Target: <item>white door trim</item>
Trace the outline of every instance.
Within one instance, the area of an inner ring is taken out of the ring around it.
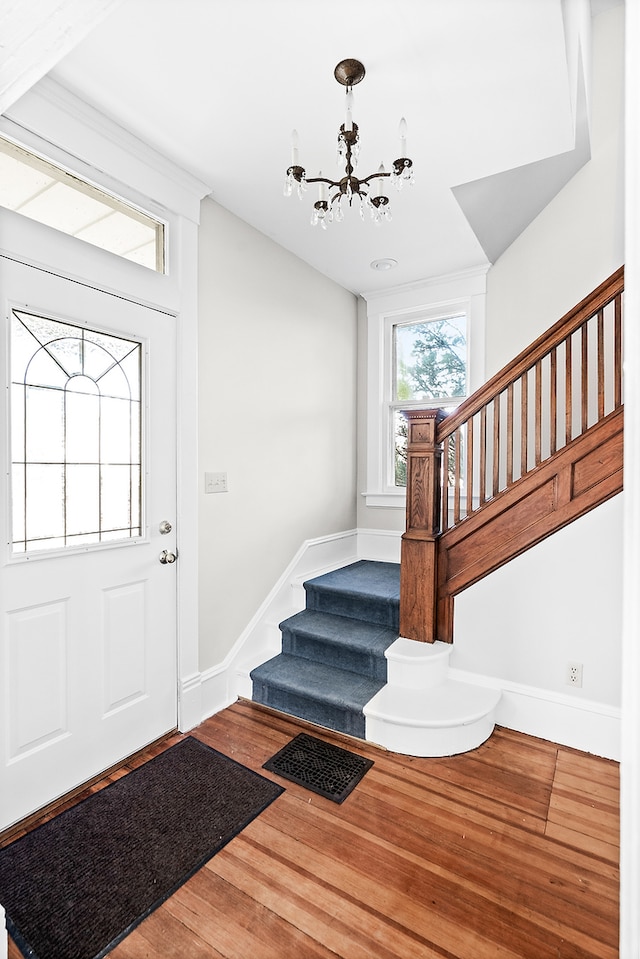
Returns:
[[[178,722],[180,731],[187,731],[199,723],[203,717],[199,664],[198,607],[198,509],[199,497],[198,474],[198,289],[197,282],[198,242],[197,225],[185,220],[181,238],[182,269],[181,306],[177,332],[178,353],[177,362],[177,420],[178,426],[177,449],[177,520],[180,533],[180,561],[178,565],[177,597],[178,687]]]

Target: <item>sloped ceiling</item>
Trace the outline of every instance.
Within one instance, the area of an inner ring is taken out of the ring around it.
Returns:
[[[492,263],[589,156],[588,120],[589,32],[592,11],[587,0],[409,0],[392,7],[384,0],[180,0],[82,0],[94,9],[94,28],[79,24],[78,0],[48,0],[50,6],[67,9],[67,30],[57,42],[59,57],[49,76],[208,184],[216,201],[349,290],[374,291]],[[302,202],[282,195],[284,174],[291,161],[291,130],[300,132],[300,161],[310,175],[341,176],[335,152],[338,127],[344,120],[344,89],[333,78],[334,65],[348,56],[364,62],[367,76],[354,90],[354,116],[361,134],[360,178],[376,171],[382,160],[388,170],[399,153],[398,122],[403,115],[408,123],[407,152],[414,162],[416,185],[391,196],[392,221],[378,226],[354,212],[325,231],[310,226],[311,207],[318,194],[310,187]],[[47,0],[29,5],[35,34],[50,60],[52,41],[37,8]],[[0,97],[13,87],[7,82],[8,46],[0,49]],[[396,269],[376,272],[369,264],[388,257],[398,262]],[[37,80],[36,64],[21,73]],[[4,103],[9,115],[20,106]],[[49,18],[60,33],[61,19]],[[593,0],[606,7],[616,0]]]
[[[495,262],[541,211],[590,158],[590,141],[584,75],[580,69],[576,117],[575,145],[572,150],[453,187],[453,193],[490,262]]]

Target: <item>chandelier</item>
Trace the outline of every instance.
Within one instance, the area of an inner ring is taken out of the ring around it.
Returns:
[[[413,162],[406,155],[406,121],[402,117],[399,128],[400,146],[400,157],[393,161],[393,170],[387,173],[382,162],[377,171],[363,178],[355,177],[354,171],[358,164],[360,148],[359,127],[353,120],[353,87],[365,77],[365,69],[362,63],[354,59],[346,59],[337,64],[334,71],[335,79],[346,88],[346,117],[338,132],[338,164],[344,162],[345,175],[336,181],[324,176],[320,170],[318,177],[307,177],[305,168],[299,165],[299,144],[297,130],[292,133],[292,162],[287,170],[284,191],[285,196],[290,196],[295,188],[301,200],[309,184],[318,184],[318,198],[314,204],[310,223],[326,228],[328,222],[343,220],[346,208],[351,208],[356,203],[363,221],[367,209],[375,223],[390,219],[389,198],[384,191],[387,179],[399,190],[407,183],[413,184]]]

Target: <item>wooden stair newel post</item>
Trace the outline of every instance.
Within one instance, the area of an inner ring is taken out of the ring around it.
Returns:
[[[403,411],[408,423],[407,467],[406,530],[402,538],[400,588],[400,635],[404,638],[433,643],[436,637],[437,541],[440,529],[442,445],[437,442],[437,427],[447,414],[439,409]]]

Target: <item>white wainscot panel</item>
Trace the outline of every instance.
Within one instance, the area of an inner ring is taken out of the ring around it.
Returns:
[[[105,715],[130,705],[147,695],[146,620],[147,591],[145,582],[137,582],[103,590],[104,627],[104,707]]]
[[[44,605],[10,611],[7,618],[7,659],[6,694],[9,761],[19,759],[33,750],[49,745],[67,735],[68,695],[67,678],[68,635],[67,598]]]

